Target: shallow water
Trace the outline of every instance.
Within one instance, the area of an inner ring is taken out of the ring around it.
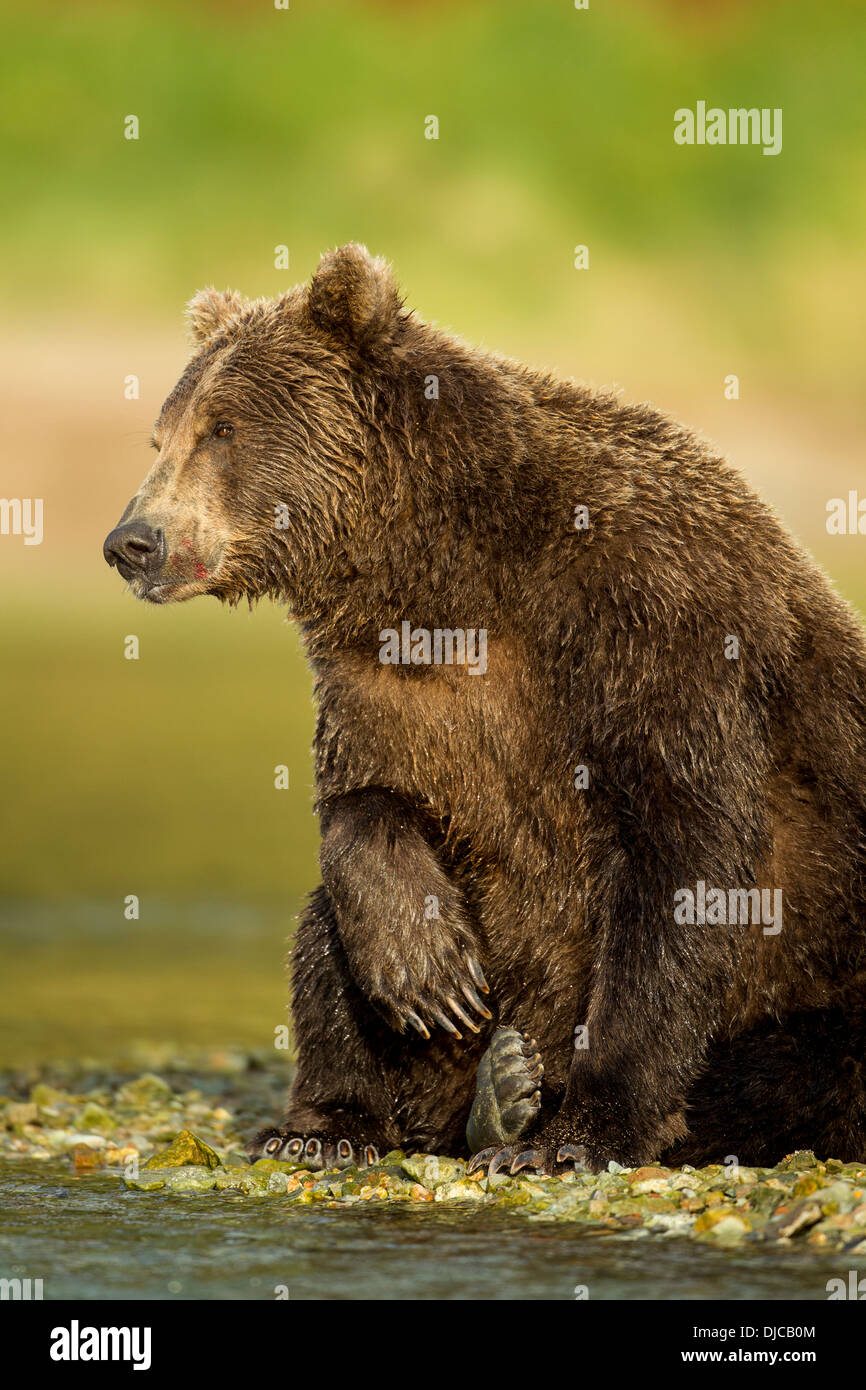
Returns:
[[[72,1177],[65,1167],[31,1162],[0,1163],[0,1277],[42,1278],[45,1299],[272,1299],[283,1285],[290,1299],[572,1300],[576,1285],[586,1285],[593,1300],[767,1299],[826,1300],[826,1280],[866,1264],[864,1257],[822,1255],[794,1249],[716,1250],[681,1239],[648,1236],[638,1239],[584,1234],[567,1227],[491,1212],[367,1206],[349,1211],[209,1194],[192,1197],[129,1192],[111,1175]]]

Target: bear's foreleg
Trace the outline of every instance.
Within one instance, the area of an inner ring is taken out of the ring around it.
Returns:
[[[675,690],[670,690],[668,720],[647,720],[638,740],[633,699],[607,703],[607,746],[592,759],[584,832],[580,846],[581,874],[586,884],[586,928],[592,943],[593,972],[586,1016],[575,1020],[577,1036],[565,1094],[558,1112],[522,1141],[491,1156],[494,1167],[550,1169],[572,1163],[598,1172],[612,1160],[629,1167],[647,1163],[686,1135],[685,1100],[704,1063],[709,1037],[721,1027],[727,995],[736,976],[737,944],[744,928],[684,918],[676,911],[686,889],[694,895],[701,879],[707,889],[749,889],[756,883],[757,865],[769,862],[771,851],[763,793],[764,754],[758,731],[750,727],[735,688],[708,692],[706,714],[697,702],[681,705],[678,738],[667,739],[664,728],[676,727]],[[625,721],[621,731],[613,723],[618,709]]]
[[[322,830],[321,865],[324,884],[333,907],[352,976],[360,990],[396,1032],[404,1033],[411,1027],[426,1040],[438,1028],[459,1040],[467,1033],[479,1034],[491,1014],[482,996],[487,993],[478,944],[460,889],[453,883],[425,835],[423,821],[416,811],[394,794],[376,787],[329,799],[321,807]]]
[[[667,691],[667,722],[647,717],[640,740],[608,723],[614,738],[593,759],[585,837],[586,923],[593,940],[594,972],[586,1020],[585,1046],[576,1046],[562,1107],[542,1138],[548,1148],[583,1149],[582,1160],[596,1171],[612,1160],[628,1166],[648,1162],[685,1133],[684,1100],[704,1063],[709,1037],[719,1029],[733,981],[743,928],[704,921],[684,905],[700,896],[699,882],[723,892],[754,887],[759,866],[771,860],[772,842],[765,800],[766,755],[763,740],[732,675],[727,678],[700,694],[688,688]],[[657,661],[647,679],[655,683],[667,677]]]

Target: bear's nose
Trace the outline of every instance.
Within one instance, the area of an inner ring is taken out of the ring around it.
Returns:
[[[103,547],[104,558],[110,566],[116,566],[124,577],[130,577],[127,572],[141,571],[146,573],[161,564],[163,552],[163,532],[142,521],[134,521],[116,527],[107,537]]]

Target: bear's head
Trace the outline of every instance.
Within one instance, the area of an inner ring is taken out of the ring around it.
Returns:
[[[209,594],[231,601],[271,594],[291,598],[299,579],[347,542],[362,509],[376,509],[376,483],[364,466],[374,433],[375,398],[382,372],[396,358],[408,319],[388,268],[359,245],[349,244],[324,256],[310,283],[271,301],[248,302],[234,292],[201,291],[191,302],[187,312],[196,347],[192,359],[162,408],[152,436],[157,459],[104,545],[104,555],[140,598],[159,604]]]

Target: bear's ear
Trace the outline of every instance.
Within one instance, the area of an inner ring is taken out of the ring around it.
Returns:
[[[384,260],[372,258],[366,247],[352,242],[325,254],[312,278],[308,293],[308,311],[314,323],[329,335],[358,348],[368,348],[388,341],[398,321],[401,300],[389,268]]]
[[[226,325],[229,320],[243,312],[248,303],[238,292],[229,290],[219,291],[211,287],[200,291],[190,300],[186,310],[186,316],[191,335],[196,344],[202,344]]]

